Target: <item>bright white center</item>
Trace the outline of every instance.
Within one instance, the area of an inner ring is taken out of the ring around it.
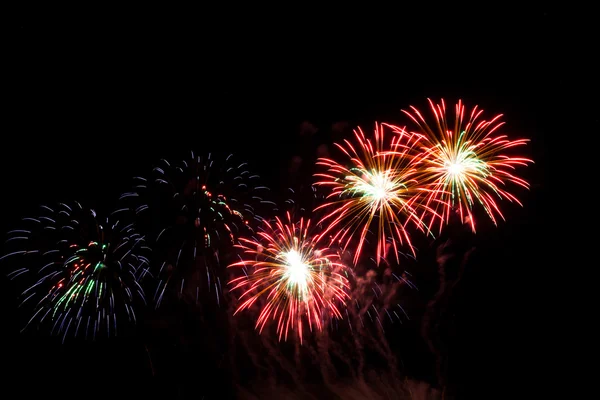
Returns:
[[[447,168],[449,174],[454,175],[458,175],[462,174],[464,170],[464,166],[460,163],[455,162],[450,164],[449,164]]]
[[[380,200],[386,197],[386,190],[380,187],[375,187],[374,190],[373,197],[375,197],[375,199]]]
[[[393,184],[385,174],[378,172],[371,175],[370,183],[370,187],[368,191],[372,197],[376,200],[381,200],[385,199],[393,188]]]
[[[292,250],[286,253],[285,252],[285,257],[287,269],[287,273],[286,274],[289,282],[293,284],[305,286],[308,272],[308,266],[303,262],[301,256],[296,250]]]

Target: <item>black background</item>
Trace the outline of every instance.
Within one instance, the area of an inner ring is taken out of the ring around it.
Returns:
[[[383,12],[359,19],[333,14],[301,14],[289,9],[285,17],[269,18],[269,11],[252,10],[261,17],[203,14],[196,20],[136,17],[62,21],[20,15],[4,35],[2,179],[3,188],[2,227],[13,227],[21,217],[33,213],[39,204],[75,198],[98,210],[109,209],[121,192],[127,190],[132,176],[146,174],[160,157],[181,157],[194,148],[243,154],[275,189],[285,181],[289,163],[295,154],[309,160],[318,145],[331,141],[331,125],[341,121],[370,127],[373,121],[401,121],[400,109],[412,104],[425,109],[427,97],[445,99],[450,104],[459,99],[493,113],[503,113],[511,135],[532,138],[526,152],[536,163],[524,172],[532,190],[519,192],[525,208],[508,207],[508,223],[486,231],[481,246],[493,263],[479,266],[462,311],[460,385],[483,387],[515,386],[522,381],[536,387],[533,374],[544,352],[538,336],[547,322],[543,296],[551,232],[547,228],[550,144],[568,120],[569,98],[564,96],[582,74],[573,73],[573,64],[584,64],[568,38],[580,37],[567,28],[568,15],[549,7],[532,10],[503,9],[495,13],[450,9],[413,13],[405,11]],[[3,280],[3,363],[8,373],[4,390],[69,398],[80,388],[90,386],[85,397],[103,394],[176,397],[178,384],[168,379],[152,383],[144,348],[126,338],[108,347],[57,346],[49,340],[19,336],[14,289]],[[309,142],[298,135],[305,120],[320,129]],[[407,373],[427,381],[426,367]],[[213,391],[198,383],[198,398]],[[191,373],[176,379],[193,381],[200,379]]]

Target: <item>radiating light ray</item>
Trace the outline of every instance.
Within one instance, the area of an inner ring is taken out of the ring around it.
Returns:
[[[319,223],[327,223],[326,233],[332,233],[332,243],[337,240],[346,249],[358,231],[358,243],[354,254],[354,263],[357,263],[363,249],[367,232],[372,225],[376,225],[377,245],[376,252],[378,262],[387,256],[386,239],[389,237],[397,259],[399,250],[398,246],[404,244],[415,254],[407,228],[410,222],[423,232],[430,231],[421,218],[427,213],[435,212],[422,202],[428,191],[427,187],[420,183],[422,171],[417,168],[419,149],[423,137],[419,135],[410,135],[401,128],[387,124],[376,124],[373,137],[367,137],[360,127],[354,131],[354,142],[345,139],[343,144],[335,144],[345,154],[345,160],[341,162],[321,157],[316,164],[327,168],[326,172],[314,174],[320,179],[315,185],[328,187],[330,191],[325,204],[318,206],[315,210],[329,210]],[[390,140],[386,141],[385,133],[386,129],[392,133]]]
[[[343,318],[338,307],[349,299],[349,283],[342,271],[346,268],[339,262],[339,255],[330,249],[319,244],[320,235],[310,236],[311,223],[309,219],[301,218],[295,222],[288,212],[286,221],[276,218],[274,224],[264,220],[263,230],[258,233],[258,239],[241,238],[237,247],[243,251],[242,260],[229,266],[249,270],[244,275],[233,279],[229,282],[232,291],[243,291],[239,297],[240,304],[233,315],[256,306],[261,308],[255,327],[262,332],[268,321],[274,321],[279,339],[287,340],[290,330],[296,330],[302,343],[304,332],[304,325],[307,324],[310,331],[323,329],[324,323],[332,317]]]
[[[443,98],[438,105],[428,98],[434,120],[429,121],[412,105],[409,111],[402,110],[419,128],[417,134],[425,137],[420,166],[428,176],[427,182],[433,186],[426,203],[439,212],[431,216],[430,225],[438,218],[440,231],[455,209],[462,221],[469,223],[475,233],[475,219],[472,209],[477,202],[497,226],[497,217],[504,218],[497,201],[507,199],[522,205],[516,197],[505,189],[506,184],[510,182],[529,189],[528,182],[513,174],[517,167],[526,166],[534,161],[526,158],[509,156],[506,152],[510,149],[527,144],[528,139],[509,140],[506,135],[499,135],[495,133],[505,124],[500,121],[502,115],[498,115],[488,121],[482,118],[483,111],[476,106],[469,112],[460,99],[455,107],[454,120],[449,123],[446,107]]]
[[[145,244],[144,236],[134,230],[134,225],[107,218],[102,223],[93,210],[83,208],[79,203],[75,202],[70,205],[62,203],[53,208],[42,206],[42,216],[23,219],[31,226],[25,231],[9,231],[9,240],[17,238],[24,250],[7,254],[5,259],[17,268],[8,277],[12,279],[30,278],[33,283],[23,291],[21,307],[31,307],[32,315],[24,329],[32,323],[47,324],[52,334],[61,334],[64,341],[67,336],[81,334],[94,337],[102,330],[109,336],[118,334],[119,321],[134,323],[136,319],[135,309],[146,301],[140,282],[148,272],[150,250]]]

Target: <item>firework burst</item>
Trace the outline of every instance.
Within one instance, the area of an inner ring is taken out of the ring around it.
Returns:
[[[221,255],[232,248],[238,235],[252,233],[251,222],[256,216],[256,206],[270,203],[262,198],[267,188],[257,184],[260,176],[249,173],[246,163],[236,163],[233,155],[215,161],[210,153],[205,156],[196,155],[192,152],[190,158],[174,163],[163,159],[153,171],[152,179],[137,178],[134,190],[121,196],[121,201],[128,206],[125,210],[135,209],[139,222],[153,239],[154,256],[152,270],[158,282],[154,298],[157,307],[162,303],[167,287],[174,287],[178,296],[194,299],[198,305],[200,296],[208,294],[220,304],[222,290],[220,273]]]
[[[289,330],[296,330],[302,343],[305,320],[310,330],[322,330],[326,321],[333,317],[342,319],[338,304],[345,304],[349,296],[349,281],[343,274],[344,267],[339,261],[339,255],[330,249],[319,245],[319,236],[310,236],[311,221],[303,218],[298,221],[293,221],[291,214],[287,213],[287,223],[276,217],[274,224],[264,221],[264,229],[258,232],[258,239],[241,238],[238,246],[243,252],[242,261],[231,264],[230,267],[243,268],[244,275],[229,281],[233,291],[242,290],[239,300],[241,302],[234,315],[264,300],[255,326],[261,333],[269,320],[276,321],[279,339],[287,340]]]
[[[22,293],[22,307],[32,307],[32,316],[24,329],[32,323],[48,324],[52,334],[63,334],[63,340],[70,334],[96,337],[97,332],[105,331],[108,336],[116,334],[121,322],[136,322],[135,304],[139,302],[145,304],[144,292],[139,282],[147,272],[149,248],[145,246],[144,237],[135,231],[132,225],[124,225],[118,221],[110,222],[107,218],[103,223],[93,210],[83,208],[78,202],[69,205],[62,203],[53,208],[43,206],[41,214],[34,218],[24,218],[24,228],[10,232],[6,245],[16,245],[17,249],[1,257],[17,267],[8,278],[28,277],[35,282]]]
[[[479,203],[493,222],[497,225],[497,217],[504,219],[496,200],[507,199],[522,205],[514,195],[504,189],[508,181],[528,189],[528,182],[513,174],[517,166],[524,166],[534,161],[520,157],[512,157],[504,153],[509,149],[527,144],[528,139],[509,140],[506,135],[499,135],[495,133],[505,124],[500,121],[502,115],[497,115],[489,121],[481,118],[484,111],[475,106],[470,112],[466,110],[464,104],[459,100],[455,107],[454,120],[449,123],[445,104],[443,100],[438,105],[428,99],[433,116],[432,124],[428,123],[425,117],[413,106],[410,111],[402,110],[419,128],[419,134],[426,136],[427,140],[422,157],[422,168],[429,177],[427,181],[433,184],[427,203],[439,212],[432,217],[431,224],[439,214],[440,230],[448,220],[453,210],[457,211],[462,221],[468,221],[475,233],[475,219],[472,212],[474,204]]]
[[[347,158],[345,164],[326,158],[320,158],[316,163],[327,168],[327,172],[314,175],[320,179],[315,185],[328,187],[330,191],[327,197],[327,202],[314,210],[331,209],[319,222],[328,224],[327,232],[332,232],[332,242],[339,241],[345,249],[359,230],[354,258],[354,265],[358,262],[369,229],[375,224],[377,231],[377,247],[376,254],[378,262],[386,257],[390,246],[394,249],[398,261],[399,244],[407,244],[414,256],[415,252],[407,228],[410,222],[423,231],[429,231],[422,218],[425,212],[434,212],[421,201],[428,190],[420,183],[421,172],[417,167],[420,141],[424,138],[420,135],[410,135],[398,127],[386,124],[376,124],[373,138],[367,138],[362,129],[358,128],[354,131],[355,143],[345,139],[343,145],[335,144]],[[385,129],[392,132],[391,140],[386,142]]]

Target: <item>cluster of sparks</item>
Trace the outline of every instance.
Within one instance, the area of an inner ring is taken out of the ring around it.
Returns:
[[[257,193],[266,188],[251,183],[260,177],[249,173],[246,163],[235,164],[231,154],[221,162],[217,160],[217,165],[209,152],[205,157],[191,153],[191,158],[175,164],[165,159],[153,171],[153,179],[137,178],[138,184],[134,191],[121,195],[122,202],[133,198],[137,214],[151,216],[152,201],[161,200],[160,222],[154,227],[155,233],[156,260],[160,261],[153,266],[158,282],[154,297],[156,308],[162,303],[168,287],[174,286],[179,296],[183,296],[185,290],[198,304],[201,292],[213,293],[216,301],[220,302],[222,290],[221,278],[217,272],[220,262],[220,251],[230,249],[238,235],[252,231],[249,222],[255,215],[255,209],[249,202],[233,197],[246,192],[252,192],[251,198],[253,202],[264,201]]]
[[[63,334],[63,340],[69,334],[77,335],[81,333],[95,337],[100,330],[105,330],[108,335],[117,333],[118,322],[125,313],[129,322],[136,322],[135,300],[145,303],[144,292],[139,282],[147,272],[149,260],[143,236],[133,230],[132,224],[121,227],[117,221],[104,227],[99,221],[94,211],[84,209],[78,202],[71,206],[63,203],[54,208],[42,207],[44,213],[36,218],[26,218],[32,227],[10,232],[9,241],[21,242],[24,249],[8,254],[3,257],[17,257],[22,266],[8,275],[12,279],[24,274],[37,273],[34,283],[22,293],[22,306],[33,305],[33,315],[27,325],[35,321],[39,323],[50,322],[52,333]],[[32,261],[35,267],[40,263],[42,267],[35,271],[28,266]]]
[[[327,172],[315,174],[321,179],[315,184],[328,187],[330,191],[326,203],[315,209],[331,209],[319,222],[328,224],[327,231],[334,231],[331,241],[340,241],[346,248],[359,230],[354,260],[356,264],[363,248],[368,230],[376,219],[377,225],[377,239],[376,254],[377,260],[382,260],[387,254],[387,238],[394,238],[391,243],[397,256],[399,244],[406,243],[414,253],[407,227],[408,223],[412,223],[422,230],[428,229],[421,219],[423,211],[433,211],[420,201],[421,193],[427,190],[420,185],[419,179],[422,172],[418,167],[419,145],[422,137],[409,134],[397,127],[385,124],[376,124],[373,139],[368,138],[360,127],[354,132],[357,147],[349,140],[345,140],[343,145],[335,144],[347,158],[348,162],[344,164],[331,159],[321,158],[316,163],[327,168]],[[385,130],[392,130],[392,136],[389,144],[385,139]]]
[[[328,248],[319,246],[319,235],[310,236],[311,219],[295,221],[288,212],[286,223],[276,217],[274,224],[264,221],[265,228],[258,233],[259,238],[254,240],[241,238],[238,246],[243,252],[244,256],[242,261],[230,265],[230,267],[242,267],[245,275],[231,280],[232,291],[243,290],[239,298],[240,304],[235,313],[250,308],[261,299],[265,300],[256,322],[256,328],[262,331],[268,321],[276,320],[278,336],[287,340],[290,329],[296,330],[302,342],[304,327],[306,323],[310,331],[314,329],[322,330],[325,322],[332,317],[343,318],[337,304],[344,304],[349,297],[349,282],[342,272],[344,267],[339,261],[339,255]]]
[[[503,217],[497,200],[506,199],[521,204],[516,197],[504,188],[508,182],[527,188],[529,183],[513,174],[517,166],[526,166],[532,160],[507,155],[504,151],[528,143],[525,139],[509,140],[506,135],[494,135],[502,125],[499,115],[488,121],[481,118],[482,110],[475,107],[469,114],[460,100],[456,106],[454,124],[448,124],[444,102],[436,104],[429,100],[435,118],[431,125],[415,107],[403,112],[417,124],[417,130],[411,132],[393,125],[376,125],[373,139],[367,137],[359,127],[355,132],[355,141],[346,140],[337,146],[346,158],[343,163],[330,159],[318,159],[317,164],[325,167],[327,172],[315,174],[321,179],[316,184],[331,188],[327,202],[316,209],[329,210],[320,222],[328,224],[327,231],[335,232],[331,240],[339,240],[346,249],[359,229],[358,242],[355,248],[354,264],[358,262],[367,234],[372,227],[377,228],[377,260],[385,259],[387,248],[391,246],[397,256],[399,246],[405,243],[414,254],[407,226],[412,223],[422,231],[431,233],[431,227],[438,222],[440,232],[455,211],[475,231],[474,205],[480,204],[492,221],[497,225],[497,216]],[[392,131],[392,140],[384,141],[384,128]]]
[[[500,114],[487,121],[477,106],[468,112],[461,100],[455,105],[454,118],[449,121],[444,100],[437,104],[429,100],[433,118],[427,119],[415,106],[403,111],[415,127],[408,129],[389,124],[375,124],[373,135],[368,135],[360,128],[355,129],[353,136],[336,145],[343,155],[341,159],[319,158],[316,185],[326,190],[325,200],[312,211],[320,216],[315,227],[309,218],[276,217],[272,222],[258,216],[252,204],[270,204],[255,191],[268,188],[253,183],[258,176],[250,174],[243,164],[225,168],[223,175],[211,178],[213,159],[196,156],[176,166],[165,160],[150,179],[140,178],[133,191],[123,195],[121,201],[134,201],[118,211],[135,212],[136,223],[122,227],[112,223],[106,233],[94,214],[84,224],[78,216],[85,210],[77,203],[75,209],[63,204],[56,210],[45,207],[48,215],[28,220],[34,224],[34,229],[12,231],[9,240],[28,242],[27,249],[5,254],[1,259],[18,256],[32,260],[40,277],[23,294],[25,303],[37,300],[31,321],[52,321],[52,330],[66,334],[71,330],[97,333],[101,329],[116,331],[118,313],[123,309],[129,319],[135,321],[133,301],[137,295],[145,302],[140,280],[147,272],[158,282],[154,297],[156,307],[162,302],[166,288],[174,285],[182,295],[186,281],[191,281],[197,302],[200,290],[221,296],[220,259],[224,252],[232,257],[236,247],[240,261],[229,264],[229,271],[239,271],[228,281],[231,292],[241,292],[235,314],[254,308],[260,309],[255,326],[260,333],[273,320],[280,340],[287,340],[290,331],[296,331],[301,342],[306,331],[320,331],[331,318],[343,319],[340,310],[350,300],[350,284],[346,276],[348,269],[341,261],[340,251],[352,250],[355,267],[366,250],[370,233],[375,232],[375,257],[378,265],[394,253],[397,263],[403,246],[416,256],[410,233],[411,226],[428,235],[436,225],[440,232],[455,214],[475,232],[476,207],[480,206],[494,224],[504,218],[498,202],[503,199],[522,204],[506,187],[509,183],[528,188],[528,182],[514,174],[517,167],[528,165],[532,160],[508,155],[510,149],[527,144],[527,139],[510,140],[506,135],[497,133],[503,125]],[[151,237],[153,258],[144,257],[145,236]],[[13,271],[11,278],[33,272],[34,267],[28,265]],[[258,229],[252,229],[254,221],[261,221]]]
[[[527,139],[510,140],[506,135],[494,135],[505,124],[499,120],[503,115],[498,115],[488,121],[481,118],[483,111],[476,106],[468,113],[461,101],[456,104],[454,122],[449,124],[445,104],[443,100],[439,104],[429,101],[434,120],[431,125],[415,107],[411,107],[411,111],[402,111],[417,124],[420,133],[427,137],[427,144],[420,158],[426,179],[424,183],[431,186],[426,202],[440,212],[441,218],[438,218],[440,231],[455,209],[463,221],[468,221],[475,233],[475,217],[472,210],[475,203],[479,203],[495,225],[498,216],[504,219],[497,200],[505,199],[521,204],[518,199],[504,188],[508,182],[527,188],[530,187],[526,181],[514,175],[514,170],[519,166],[526,166],[533,161],[527,158],[507,156],[504,152],[509,149],[527,144]],[[433,216],[430,225],[434,221]]]

